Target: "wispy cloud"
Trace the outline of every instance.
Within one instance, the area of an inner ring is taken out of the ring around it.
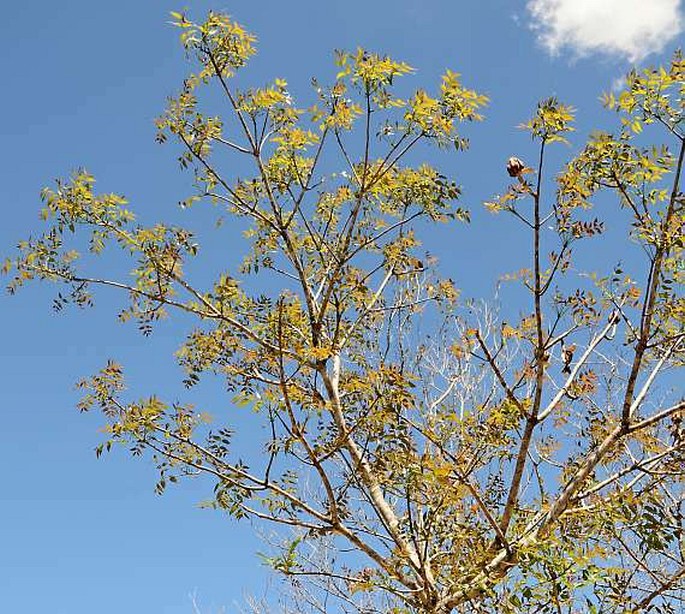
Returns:
[[[662,51],[668,44],[682,32],[684,23],[680,0],[529,0],[527,7],[532,20],[531,24],[543,46],[552,54],[557,54],[566,48],[578,57],[596,53],[615,56],[637,63],[651,53]]]

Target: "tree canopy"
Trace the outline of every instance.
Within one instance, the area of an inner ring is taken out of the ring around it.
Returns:
[[[192,230],[169,225],[142,226],[123,196],[95,191],[95,179],[83,169],[42,192],[44,231],[19,244],[18,254],[5,263],[11,293],[34,279],[61,284],[54,306],[91,306],[96,289],[122,292],[128,301],[118,320],[135,322],[149,335],[160,318],[179,312],[192,325],[176,354],[190,398],[201,377],[221,377],[235,406],[249,406],[264,435],[248,458],[234,454],[231,414],[209,415],[204,408],[158,395],[130,398],[121,365],[113,360],[82,382],[81,410],[101,409],[108,438],[96,448],[97,455],[121,444],[135,456],[149,456],[159,469],[158,493],[172,482],[202,474],[213,487],[207,507],[281,527],[283,541],[266,562],[292,582],[296,604],[282,603],[286,611],[426,613],[473,612],[678,612],[685,600],[684,459],[682,369],[685,359],[683,235],[685,200],[680,185],[685,149],[685,60],[676,52],[669,66],[630,72],[620,93],[602,98],[618,121],[593,135],[560,169],[546,170],[546,155],[573,131],[574,108],[554,98],[542,100],[522,127],[531,134],[532,148],[502,165],[502,186],[486,207],[529,233],[528,243],[506,247],[530,252],[530,266],[508,277],[521,288],[515,308],[463,297],[427,249],[431,224],[468,224],[458,184],[442,170],[421,162],[422,146],[444,149],[445,166],[454,167],[454,152],[469,148],[462,126],[482,120],[488,97],[466,86],[457,72],[447,71],[433,90],[397,97],[396,81],[411,78],[412,66],[364,49],[336,53],[337,73],[330,82],[313,81],[317,103],[300,109],[284,80],[241,90],[232,81],[255,53],[256,37],[226,14],[212,13],[201,23],[173,12],[192,70],[157,122],[159,142],[175,141],[181,166],[193,172],[195,194],[181,204],[189,209],[210,202],[228,219],[245,226],[246,255],[239,269],[225,271],[208,288],[186,274],[184,265],[199,254]],[[607,217],[625,224],[624,249],[637,244],[641,259],[608,252],[603,236]],[[109,276],[108,265],[117,250],[133,267],[129,275]],[[253,171],[244,177],[231,176],[231,156],[249,162]],[[576,264],[578,253],[592,253],[597,270],[588,272]]]

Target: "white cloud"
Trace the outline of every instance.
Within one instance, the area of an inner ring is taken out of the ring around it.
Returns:
[[[599,53],[627,58],[630,62],[638,62],[649,54],[663,50],[683,29],[683,18],[680,8],[680,0],[529,0],[527,7],[532,19],[532,28],[537,31],[539,40],[550,53],[557,54],[563,49],[570,49],[575,55],[584,56],[594,53]]]

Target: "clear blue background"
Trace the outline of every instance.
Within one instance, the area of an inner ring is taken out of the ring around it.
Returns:
[[[0,590],[0,612],[67,614],[139,612],[173,614],[191,612],[189,593],[196,592],[205,612],[236,611],[246,593],[262,594],[267,576],[254,552],[264,548],[252,528],[196,507],[206,494],[204,483],[186,483],[160,498],[153,494],[154,473],[148,461],[131,461],[122,450],[97,462],[93,453],[101,420],[96,414],[78,415],[74,381],[99,369],[110,356],[124,362],[138,392],[182,397],[172,356],[180,337],[173,323],[164,323],[148,341],[132,327],[115,324],[113,307],[105,296],[95,311],[52,314],[50,287],[31,287],[14,298],[0,296]],[[214,231],[205,212],[179,213],[175,202],[190,193],[190,176],[179,171],[172,148],[155,145],[153,119],[163,109],[165,96],[175,92],[188,68],[167,14],[179,4],[150,0],[107,2],[3,2],[0,113],[0,254],[8,254],[17,240],[36,230],[39,188],[83,164],[97,177],[99,190],[125,193],[145,222],[172,217],[196,228],[208,245],[205,260],[233,262],[240,251],[229,228]],[[535,42],[522,1],[489,0],[480,2],[416,0],[325,2],[266,0],[230,3],[190,2],[191,15],[200,20],[209,8],[228,11],[258,35],[260,52],[247,70],[249,82],[259,85],[277,76],[288,79],[293,96],[309,91],[309,77],[332,78],[332,49],[365,46],[407,61],[419,70],[410,83],[431,89],[446,67],[460,71],[467,83],[492,97],[487,121],[469,131],[473,144],[471,152],[440,157],[440,162],[464,187],[463,203],[474,210],[472,226],[451,226],[434,232],[429,248],[441,258],[442,268],[468,295],[490,296],[496,274],[527,265],[526,252],[512,247],[511,225],[484,212],[479,203],[504,188],[503,163],[510,154],[534,158],[529,138],[515,127],[532,113],[536,100],[554,94],[578,108],[577,144],[588,129],[604,125],[609,117],[596,100],[627,67],[624,63],[593,57],[572,62],[568,57],[551,58]],[[200,399],[216,414],[217,405],[230,420],[248,420],[210,383],[200,389]],[[567,154],[560,148],[553,159]]]

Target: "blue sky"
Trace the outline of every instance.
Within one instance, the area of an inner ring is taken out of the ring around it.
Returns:
[[[140,393],[182,394],[172,357],[180,332],[173,322],[163,324],[148,341],[131,326],[117,325],[107,297],[93,311],[52,314],[50,287],[31,287],[14,297],[0,296],[3,343],[0,352],[0,457],[2,472],[0,509],[0,611],[61,614],[141,612],[171,614],[192,612],[189,594],[195,592],[204,612],[235,611],[246,593],[262,593],[266,577],[255,552],[263,548],[252,528],[196,507],[206,494],[203,483],[187,483],[159,498],[152,492],[155,479],[151,465],[117,453],[97,462],[93,452],[101,420],[96,414],[78,415],[73,384],[114,357],[126,365]],[[576,147],[588,131],[611,121],[597,100],[633,62],[664,62],[682,38],[682,7],[677,0],[582,0],[484,1],[416,0],[325,2],[263,0],[259,2],[186,2],[191,14],[200,19],[209,8],[227,11],[259,35],[259,53],[246,72],[246,80],[258,85],[277,76],[287,78],[293,96],[308,95],[310,77],[333,77],[332,49],[364,46],[405,60],[418,69],[411,85],[430,88],[447,67],[462,73],[467,84],[491,96],[486,122],[469,130],[473,145],[469,153],[440,157],[440,162],[464,187],[463,203],[475,212],[471,226],[440,228],[427,246],[440,256],[443,269],[470,296],[489,296],[497,274],[526,264],[526,253],[513,251],[507,225],[483,211],[480,202],[504,188],[503,167],[507,156],[534,157],[529,138],[515,127],[530,115],[537,100],[553,94],[577,108],[579,130],[574,137]],[[172,217],[196,228],[208,246],[203,257],[215,261],[226,254],[232,228],[215,231],[205,213],[179,213],[175,202],[190,193],[190,176],[179,172],[172,148],[155,145],[153,120],[188,70],[167,13],[181,6],[163,1],[53,2],[6,2],[3,7],[3,33],[1,117],[0,254],[8,254],[16,242],[38,228],[39,189],[81,165],[97,176],[99,190],[125,193],[145,222]],[[248,421],[210,382],[198,390],[203,402],[224,407],[231,420]],[[552,156],[557,162],[569,153],[561,148]]]

